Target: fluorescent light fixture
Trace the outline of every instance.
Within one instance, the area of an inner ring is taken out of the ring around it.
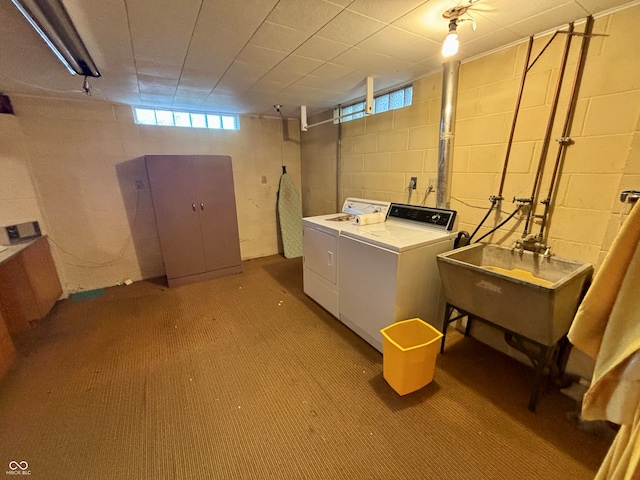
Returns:
[[[12,0],[12,2],[24,16],[58,58],[72,74],[95,77],[102,76],[94,63],[67,12],[60,0]]]
[[[443,44],[442,49],[442,56],[447,57],[454,55],[458,52],[459,42],[457,32],[457,19],[452,19],[449,23],[449,32]]]

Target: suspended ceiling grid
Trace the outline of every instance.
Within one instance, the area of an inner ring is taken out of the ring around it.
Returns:
[[[247,0],[240,2],[224,0],[62,0],[103,76],[91,80],[92,98],[130,105],[258,115],[275,115],[273,104],[281,104],[285,116],[299,116],[299,105],[308,105],[309,115],[365,95],[365,77],[373,77],[376,91],[404,84],[440,69],[443,61],[439,50],[448,30],[448,21],[441,16],[443,12],[460,3],[452,0]],[[618,0],[551,0],[524,2],[520,0],[480,0],[468,11],[478,27],[474,32],[471,21],[459,24],[460,51],[455,58],[461,61],[604,11],[638,3]],[[0,92],[83,98],[81,77],[70,75],[8,0],[0,4]]]

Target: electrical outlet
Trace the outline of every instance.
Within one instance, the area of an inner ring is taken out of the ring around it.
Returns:
[[[414,191],[417,187],[417,177],[411,177],[411,182],[412,188]]]
[[[136,188],[137,189],[143,189],[143,184],[142,180],[137,179],[135,182]]]

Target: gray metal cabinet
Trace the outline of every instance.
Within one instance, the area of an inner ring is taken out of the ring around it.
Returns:
[[[146,162],[158,230],[167,279],[170,287],[212,279],[222,276],[242,272],[231,157],[215,155],[146,155]]]

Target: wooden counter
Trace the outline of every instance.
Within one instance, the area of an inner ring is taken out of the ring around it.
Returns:
[[[45,317],[62,294],[62,289],[51,254],[48,239],[44,236],[31,241],[10,246],[7,250],[0,252],[0,314],[4,319],[8,331],[12,334],[20,333],[31,328],[31,323],[40,320]]]
[[[2,316],[0,313],[0,379],[2,379],[12,366],[16,358],[16,351],[12,339]]]

